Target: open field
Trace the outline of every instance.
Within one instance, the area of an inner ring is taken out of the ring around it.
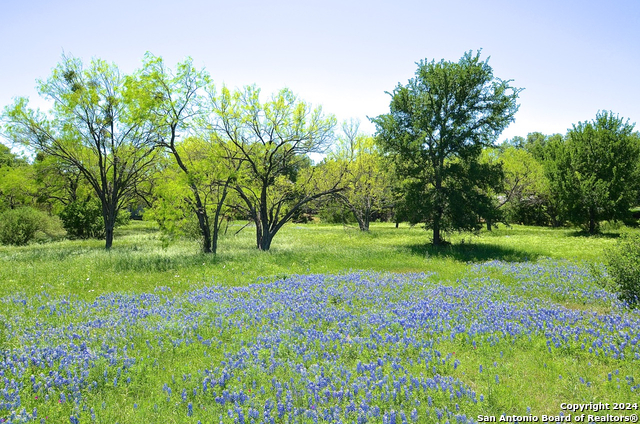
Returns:
[[[580,415],[560,405],[608,402],[610,409],[582,414],[636,415],[639,398],[640,314],[624,310],[613,294],[601,289],[590,272],[600,269],[604,250],[615,243],[616,231],[597,237],[584,237],[570,229],[550,229],[513,226],[474,236],[452,235],[453,245],[439,251],[426,246],[429,234],[419,228],[377,224],[368,235],[343,226],[290,224],[276,236],[271,252],[256,251],[253,229],[230,226],[217,257],[199,255],[197,242],[166,243],[151,223],[137,222],[118,231],[111,252],[103,251],[101,241],[70,241],[22,247],[0,247],[0,422],[237,423],[339,422],[343,423],[476,422],[483,416],[516,415],[530,417]],[[632,409],[613,410],[622,403]]]

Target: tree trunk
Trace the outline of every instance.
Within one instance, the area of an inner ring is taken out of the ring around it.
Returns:
[[[492,231],[492,223],[491,219],[486,219],[486,223],[487,231]]]
[[[196,213],[202,237],[203,237],[202,243],[202,247],[203,253],[211,253],[211,235],[208,217],[204,208],[199,205],[196,209]],[[196,197],[198,200],[200,198]]]
[[[433,245],[436,246],[440,246],[440,242],[442,241],[440,238],[440,225],[439,221],[437,224],[434,220],[433,227]]]
[[[262,237],[259,243],[259,249],[262,251],[268,251],[270,248],[271,243],[273,236],[267,231],[262,234]]]
[[[103,219],[105,227],[105,249],[108,250],[112,247],[115,222],[117,212],[115,209],[115,204],[109,204],[102,198],[102,203]]]
[[[371,212],[371,208],[369,204],[366,208],[365,206],[363,224],[364,224],[363,228],[360,229],[363,231],[369,231],[370,226]]]
[[[594,214],[593,210],[590,210],[589,229],[589,234],[594,234],[596,233],[597,223],[595,219],[595,212]]]
[[[435,201],[436,207],[434,208],[433,227],[433,246],[438,246],[442,243],[440,232],[441,230],[440,225],[443,212],[441,208],[442,197],[441,195],[443,190],[442,185],[442,179],[440,173],[444,165],[443,162],[444,158],[439,159],[441,160],[436,160],[434,164],[435,176]]]
[[[214,225],[213,236],[212,234],[211,245],[211,251],[215,256],[217,253],[217,247],[219,231],[219,225]]]
[[[213,236],[211,240],[211,251],[214,255],[217,254],[217,246],[220,227],[222,223],[220,217],[223,205],[228,191],[228,187],[231,181],[230,177],[226,182],[223,188],[223,191],[220,198],[219,198],[214,217],[214,221]]]
[[[355,208],[353,209],[354,215],[358,223],[360,231],[364,232],[369,231],[369,223],[366,217],[366,213],[364,217],[361,217],[360,214],[356,213]]]
[[[111,246],[112,246],[114,229],[113,230],[113,225],[109,226],[105,226],[105,246],[106,250],[110,250]]]

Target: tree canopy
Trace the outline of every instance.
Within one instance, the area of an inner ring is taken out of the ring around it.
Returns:
[[[53,108],[50,115],[29,108],[26,98],[19,98],[5,113],[8,132],[13,139],[43,153],[57,158],[65,164],[78,170],[92,188],[100,201],[105,228],[106,249],[111,247],[118,212],[133,194],[137,182],[145,177],[145,172],[154,161],[156,149],[154,132],[145,116],[140,116],[134,107],[137,91],[132,79],[121,75],[116,66],[96,59],[85,69],[81,60],[64,56],[47,81],[41,81],[38,88],[41,95],[53,101]]]
[[[331,115],[325,116],[320,107],[314,108],[309,104],[300,100],[289,89],[283,89],[264,102],[260,100],[260,90],[253,85],[232,92],[224,86],[219,95],[210,95],[213,107],[209,120],[203,127],[213,136],[219,137],[228,150],[228,154],[238,166],[240,176],[233,187],[242,201],[237,207],[256,224],[256,246],[261,250],[269,250],[274,236],[285,223],[289,221],[302,206],[325,195],[340,191],[339,180],[333,182],[332,187],[322,187],[315,177],[313,169],[308,169],[310,164],[308,153],[323,153],[332,140],[336,119]]]
[[[547,171],[552,190],[559,199],[561,206],[569,221],[581,226],[591,234],[598,232],[600,222],[604,220],[622,220],[628,217],[630,208],[636,200],[640,174],[640,139],[634,131],[634,125],[609,111],[599,111],[594,120],[575,124],[563,142],[559,140],[546,146]]]
[[[404,181],[404,203],[407,216],[413,223],[422,222],[433,231],[433,243],[438,246],[442,241],[441,231],[477,229],[481,218],[489,216],[494,205],[488,193],[490,188],[499,186],[502,176],[499,164],[480,163],[478,159],[484,146],[492,145],[500,134],[513,120],[518,108],[516,101],[521,90],[511,86],[510,82],[495,78],[488,62],[480,60],[480,53],[466,52],[458,62],[439,61],[420,61],[414,77],[405,85],[398,84],[391,94],[390,113],[373,118],[377,131],[377,139],[386,154],[395,159],[397,171]]]

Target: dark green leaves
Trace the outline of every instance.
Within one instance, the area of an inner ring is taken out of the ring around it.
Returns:
[[[491,145],[513,119],[518,107],[516,101],[521,90],[510,86],[510,82],[495,78],[487,61],[480,61],[480,53],[466,52],[458,63],[443,61],[420,61],[414,78],[404,86],[399,84],[391,94],[390,113],[372,119],[377,128],[377,140],[387,155],[395,160],[397,172],[406,180],[405,212],[412,222],[423,222],[434,231],[434,244],[440,244],[440,230],[474,229],[479,225],[479,218],[490,215],[491,201],[485,189],[499,183],[501,172],[498,166],[479,166],[478,159],[483,147]]]

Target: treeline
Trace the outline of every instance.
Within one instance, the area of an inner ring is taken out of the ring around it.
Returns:
[[[220,232],[231,219],[246,219],[255,224],[257,248],[268,251],[277,232],[290,220],[302,221],[320,216],[322,220],[355,222],[365,232],[373,219],[422,223],[433,232],[433,244],[441,244],[447,231],[474,230],[500,222],[558,226],[571,222],[594,234],[603,220],[631,221],[630,208],[638,203],[640,138],[632,125],[610,112],[599,112],[594,120],[576,124],[566,135],[529,134],[526,139],[517,137],[496,148],[495,141],[514,118],[520,89],[510,86],[510,81],[496,79],[488,63],[469,51],[457,62],[419,62],[415,77],[405,85],[399,84],[391,94],[390,113],[372,118],[378,131],[372,136],[359,133],[355,120],[338,125],[334,117],[303,101],[286,88],[265,98],[255,85],[233,90],[215,85],[210,76],[187,60],[170,70],[160,58],[146,54],[142,67],[131,75],[122,75],[116,66],[96,59],[86,66],[77,58],[64,57],[46,81],[39,82],[39,94],[53,102],[53,108],[46,112],[30,109],[26,98],[17,99],[2,115],[4,137],[33,153],[32,160],[22,159],[0,144],[0,243],[24,244],[40,233],[60,237],[62,226],[71,237],[104,237],[107,250],[112,245],[114,228],[136,213],[155,220],[170,234],[198,234],[204,252],[216,253]],[[315,165],[309,157],[311,153],[326,154],[323,161]]]

